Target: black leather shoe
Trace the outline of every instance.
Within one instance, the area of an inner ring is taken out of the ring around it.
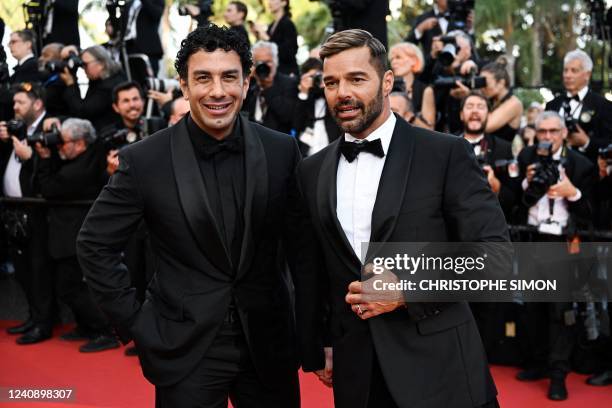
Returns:
[[[104,351],[110,349],[119,348],[120,344],[115,338],[108,335],[99,335],[94,338],[85,344],[79,347],[79,351],[84,353]]]
[[[601,373],[590,376],[586,381],[587,384],[594,386],[601,386],[612,385],[612,370],[608,370]]]
[[[136,346],[132,346],[125,349],[124,354],[127,356],[138,356],[138,348],[137,350]]]
[[[23,334],[25,333],[34,327],[34,323],[30,320],[27,320],[19,325],[7,328],[6,331],[7,333],[12,335]]]
[[[556,401],[563,401],[568,398],[568,394],[564,378],[552,378],[549,386],[548,393],[548,399]]]
[[[85,341],[90,340],[94,337],[86,333],[78,327],[75,327],[74,329],[58,337],[62,340],[67,341]]]
[[[33,344],[41,342],[48,339],[52,337],[52,330],[44,328],[40,326],[36,325],[16,340],[16,343],[22,345]]]
[[[536,381],[542,379],[547,378],[547,371],[542,368],[531,368],[518,372],[515,379],[526,382],[531,381]]]

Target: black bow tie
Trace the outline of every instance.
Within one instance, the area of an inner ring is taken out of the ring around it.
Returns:
[[[381,158],[385,156],[385,155],[380,138],[372,141],[365,140],[359,143],[355,142],[348,142],[343,138],[339,148],[341,152],[349,163],[355,160],[356,157],[362,152],[368,152],[376,156]]]
[[[572,96],[566,96],[567,101],[576,100],[574,101],[580,102],[580,98],[577,93],[576,95]]]
[[[218,153],[224,151],[231,153],[238,153],[242,151],[242,146],[240,138],[231,138],[233,139],[226,140],[216,143],[208,145],[203,146],[201,154],[206,159],[210,159]]]
[[[471,142],[469,143],[473,146],[472,147],[476,148],[474,147],[480,146],[481,142],[482,141],[477,141],[479,142]]]

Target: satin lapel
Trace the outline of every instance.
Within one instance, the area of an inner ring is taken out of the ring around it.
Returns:
[[[220,231],[212,213],[194,150],[189,137],[185,118],[172,128],[171,141],[171,156],[180,202],[189,226],[194,237],[200,248],[210,261],[222,271],[231,271],[230,258],[221,238]]]
[[[401,206],[405,198],[406,187],[410,173],[411,162],[414,149],[414,129],[398,116],[383,170],[372,215],[371,232],[370,242],[387,242],[395,227]],[[366,258],[366,264],[376,255],[376,251],[370,245]]]
[[[323,161],[318,177],[317,186],[317,208],[320,215],[323,227],[334,247],[336,252],[348,268],[360,275],[360,268],[361,262],[354,252],[349,242],[337,217],[336,211],[337,199],[337,172],[339,156],[339,142],[343,136],[341,136],[333,142]]]
[[[238,271],[236,279],[244,275],[250,264],[255,250],[254,239],[254,233],[258,228],[264,218],[268,200],[268,172],[267,161],[263,145],[259,136],[250,123],[246,116],[241,115],[239,118],[245,146],[245,195],[244,218],[244,234],[242,242],[240,259]]]

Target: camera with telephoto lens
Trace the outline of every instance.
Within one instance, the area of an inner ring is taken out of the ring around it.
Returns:
[[[599,149],[598,153],[601,158],[606,161],[607,164],[610,165],[612,164],[612,144],[611,144],[607,146]]]
[[[255,65],[255,74],[258,78],[262,79],[266,79],[270,75],[271,71],[270,67],[266,62],[262,61],[258,61]]]
[[[535,173],[529,185],[528,190],[536,196],[541,197],[547,192],[549,188],[559,180],[559,174],[558,163],[553,160],[553,146],[552,142],[543,141],[538,143],[536,148],[537,160],[535,163]]]
[[[83,63],[79,56],[74,53],[70,53],[70,54],[66,59],[62,60],[53,60],[45,62],[40,68],[39,71],[44,73],[51,74],[58,74],[63,72],[66,67],[73,74],[71,75],[76,75],[78,68],[83,67]]]
[[[441,90],[453,89],[457,87],[456,81],[458,81],[471,90],[476,89],[482,88],[486,86],[486,78],[482,76],[477,76],[475,68],[466,76],[450,76],[446,77],[442,76],[437,78],[434,82],[434,88]]]
[[[180,88],[178,82],[174,79],[168,79],[152,77],[148,77],[145,81],[145,88],[148,90],[152,90],[164,93],[171,89],[175,89]]]
[[[8,134],[12,136],[15,136],[18,140],[22,140],[26,139],[27,135],[27,126],[23,120],[17,119],[13,119],[6,122],[6,126]]]
[[[27,141],[29,145],[34,145],[38,143],[45,147],[49,147],[59,145],[63,143],[63,140],[61,136],[61,133],[57,125],[53,124],[51,130],[47,132],[38,132],[31,135],[27,137]]]

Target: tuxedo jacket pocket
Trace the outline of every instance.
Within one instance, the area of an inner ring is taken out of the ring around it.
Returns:
[[[461,325],[471,320],[472,316],[469,308],[466,303],[458,303],[453,306],[447,308],[434,316],[426,318],[417,322],[417,329],[420,335],[429,335],[441,332]]]

